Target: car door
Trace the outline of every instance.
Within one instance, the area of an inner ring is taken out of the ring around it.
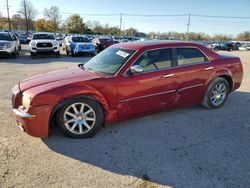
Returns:
[[[176,81],[173,76],[175,71],[172,66],[173,66],[172,53],[172,49],[168,48],[169,49],[163,49],[153,50],[145,52],[137,59],[133,65],[139,65],[143,67],[144,71],[141,73],[135,74],[131,74],[129,70],[126,74],[121,76],[119,81],[117,93],[118,102],[117,106],[119,118],[124,118],[140,114],[147,113],[166,108],[171,105],[175,97],[177,86]]]
[[[211,79],[213,72],[213,68],[212,64],[203,52],[197,48],[187,47],[177,48],[176,47],[175,51],[177,63],[175,75],[174,77],[179,84],[176,94],[176,105],[181,105],[194,102],[199,102],[201,101],[206,90],[207,81]]]

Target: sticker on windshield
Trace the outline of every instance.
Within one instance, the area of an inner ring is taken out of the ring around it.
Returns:
[[[128,57],[129,55],[129,53],[127,53],[121,50],[120,49],[117,53],[116,51],[116,54],[124,58]]]

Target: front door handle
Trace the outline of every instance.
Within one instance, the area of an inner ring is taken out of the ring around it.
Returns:
[[[205,71],[212,70],[214,67],[208,67],[203,70]]]
[[[175,76],[175,74],[166,74],[168,75],[164,75],[163,78],[167,78]]]

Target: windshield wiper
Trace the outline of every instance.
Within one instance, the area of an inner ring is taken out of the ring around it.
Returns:
[[[78,64],[78,67],[84,70],[86,69],[84,66],[84,64]]]

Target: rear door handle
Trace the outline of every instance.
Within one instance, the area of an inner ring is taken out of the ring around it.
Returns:
[[[166,74],[168,75],[164,75],[163,78],[167,78],[175,76],[175,74]]]
[[[208,67],[203,70],[205,71],[212,70],[214,67]]]

